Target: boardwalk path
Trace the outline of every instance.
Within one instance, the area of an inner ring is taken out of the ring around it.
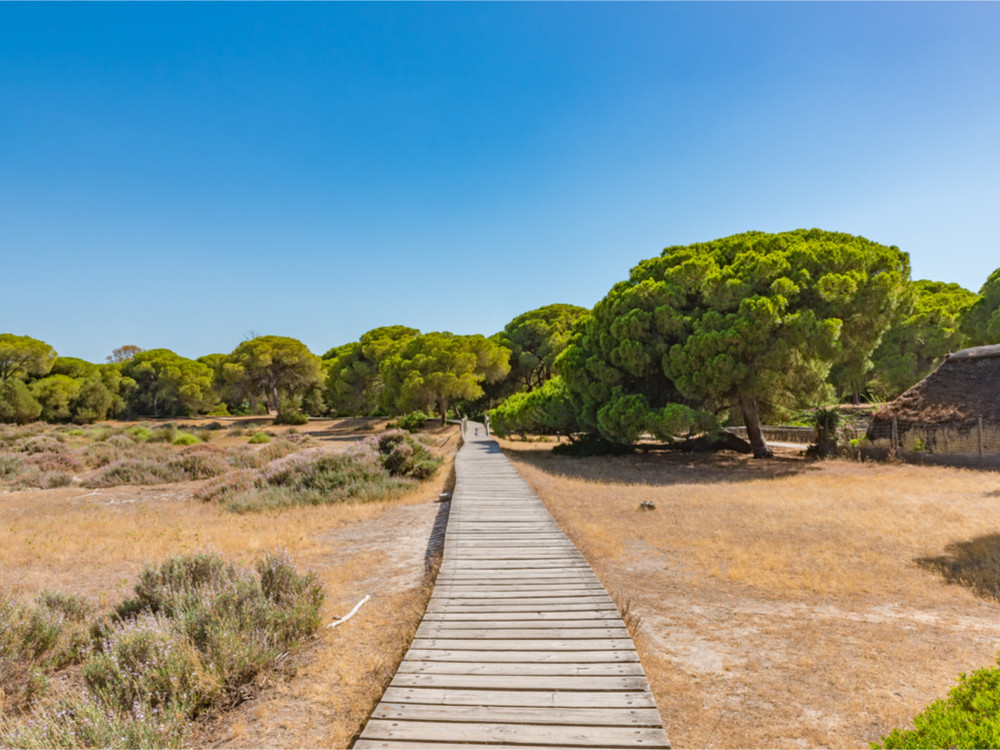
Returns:
[[[478,743],[523,748],[536,747],[669,748],[654,700],[626,629],[613,603],[587,563],[493,441],[483,437],[484,428],[469,424],[465,444],[456,458],[457,483],[452,502],[441,569],[430,602],[412,645],[354,748],[437,748]]]

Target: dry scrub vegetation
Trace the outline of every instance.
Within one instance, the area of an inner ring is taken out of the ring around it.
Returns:
[[[537,445],[503,440],[503,448],[591,563],[626,616],[672,742],[676,747],[762,747],[863,746],[904,725],[933,700],[944,697],[959,673],[994,664],[1000,646],[1000,473],[842,461],[808,462],[789,452],[767,462],[720,456],[643,455],[581,459],[555,456]],[[639,509],[644,500],[655,504],[654,510]]]
[[[343,454],[365,436],[384,429],[385,420],[317,420],[295,431],[259,424],[207,430],[188,424],[173,430],[187,434],[213,433],[208,441],[188,446],[149,439],[135,442],[135,450],[119,439],[129,425],[111,425],[90,430],[42,428],[14,439],[44,442],[44,452],[6,451],[21,460],[7,463],[37,467],[24,457],[43,452],[67,457],[70,479],[49,490],[26,486],[0,493],[0,587],[27,600],[46,590],[84,597],[102,610],[127,599],[143,567],[180,554],[210,550],[235,563],[251,566],[265,551],[286,551],[298,569],[314,572],[326,595],[321,618],[325,624],[345,615],[365,594],[373,597],[350,622],[334,629],[322,628],[294,654],[281,656],[278,671],[262,675],[244,693],[242,706],[206,717],[190,741],[197,746],[346,747],[381,695],[417,626],[429,592],[429,575],[437,555],[436,539],[448,507],[434,501],[453,480],[452,459],[458,441],[456,428],[437,428],[422,435],[434,452],[447,458],[444,466],[427,482],[394,487],[389,500],[286,507],[239,513],[195,496],[212,480],[188,478],[154,484],[109,486],[92,481],[105,466],[88,466],[86,455],[115,440],[127,452],[157,451],[154,461],[164,464],[195,452],[226,463],[224,470],[289,464],[282,456],[303,453]],[[80,676],[72,668],[55,673],[46,691],[53,698],[75,687]],[[269,433],[269,442],[249,446],[248,439],[259,432]],[[155,424],[140,428],[152,433],[167,427]],[[27,472],[36,479],[48,468]]]

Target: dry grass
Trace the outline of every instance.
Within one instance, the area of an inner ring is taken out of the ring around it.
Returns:
[[[998,545],[986,535],[1000,531],[1000,474],[947,468],[865,464],[843,461],[807,462],[788,454],[772,461],[667,455],[575,459],[552,456],[547,448],[506,441],[507,453],[590,561],[613,597],[624,607],[671,740],[675,746],[738,747],[861,746],[906,723],[928,703],[945,695],[959,673],[994,663],[1000,638],[997,600],[978,597],[968,586],[950,585],[935,569],[981,590],[993,580],[982,569],[997,567]],[[642,500],[654,503],[656,510],[639,510]]]
[[[122,486],[90,490],[77,486],[0,493],[0,588],[16,588],[27,597],[44,589],[84,595],[104,607],[125,597],[143,566],[186,551],[214,550],[234,561],[250,564],[262,550],[285,548],[299,567],[316,571],[327,595],[323,615],[326,623],[342,616],[367,593],[373,598],[351,621],[333,630],[325,629],[285,666],[282,676],[258,685],[261,694],[229,715],[217,716],[204,727],[197,745],[346,747],[378,700],[415,631],[428,595],[428,541],[442,506],[434,501],[453,478],[451,457],[435,476],[401,497],[385,502],[290,508],[276,512],[236,515],[214,504],[191,499],[201,481],[143,487]],[[321,443],[344,447],[384,426],[384,422],[363,425],[325,420],[298,429]],[[429,431],[429,438],[439,451],[450,454],[457,446],[457,429],[451,427]],[[210,444],[244,443],[247,436],[217,437]]]

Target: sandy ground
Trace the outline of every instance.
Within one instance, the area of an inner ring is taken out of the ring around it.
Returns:
[[[529,446],[507,443],[508,454],[591,563],[626,617],[655,695],[668,734],[674,747],[862,747],[908,722],[931,701],[944,697],[960,673],[995,664],[1000,642],[1000,605],[919,566],[919,558],[944,554],[949,544],[1000,530],[1000,510],[995,501],[1000,474],[952,469],[802,461],[792,451],[762,463],[658,455],[579,460],[555,457]],[[639,510],[642,500],[653,502],[656,510]]]

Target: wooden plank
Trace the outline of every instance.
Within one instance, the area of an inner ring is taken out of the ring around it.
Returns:
[[[451,721],[478,721],[484,718],[492,722],[531,724],[562,723],[579,726],[660,727],[660,718],[656,709],[642,708],[564,708],[554,711],[550,708],[522,707],[490,707],[486,712],[481,706],[440,706],[400,703],[383,703],[378,706],[373,714],[374,718],[392,720]]]
[[[408,657],[399,666],[397,674],[455,674],[478,675],[538,675],[561,676],[645,676],[639,662],[612,662],[584,663],[574,662],[556,663],[494,662],[490,663],[478,661],[463,662],[453,661],[413,661]]]
[[[613,629],[627,632],[620,620],[604,618],[558,620],[550,619],[521,619],[517,620],[501,619],[490,622],[465,620],[460,618],[438,619],[429,619],[425,618],[420,627],[428,630],[438,630],[451,632],[460,630],[483,629],[493,632],[507,632],[511,630],[542,630],[547,633],[577,629],[598,630]]]
[[[395,687],[424,687],[446,689],[544,690],[601,692],[606,691],[634,692],[646,689],[647,684],[644,676],[535,675],[525,674],[509,675],[453,674],[423,673],[397,673],[390,684]]]
[[[522,664],[529,663],[592,663],[596,664],[605,663],[638,662],[638,657],[633,649],[623,649],[608,651],[581,652],[577,651],[531,651],[509,652],[500,651],[436,650],[413,647],[407,653],[405,659],[415,662],[462,662],[467,663],[476,662],[485,664],[506,662]]]
[[[594,627],[556,628],[490,628],[450,627],[428,623],[420,625],[415,636],[419,638],[430,638],[441,637],[457,639],[555,639],[571,640],[576,639],[629,638],[628,631],[624,626],[608,627],[605,623]]]
[[[547,612],[551,613],[597,611],[618,612],[610,597],[605,600],[590,600],[582,602],[570,602],[563,600],[538,601],[533,599],[527,604],[513,603],[509,600],[459,600],[455,599],[433,600],[428,605],[428,612],[445,614],[454,613],[516,613]]]
[[[429,638],[415,637],[411,646],[418,648],[456,650],[510,650],[591,651],[614,650],[632,648],[631,638],[577,639],[560,640],[556,639],[465,639],[438,637]]]
[[[537,707],[550,709],[573,708],[656,708],[651,694],[647,691],[625,692],[596,692],[509,690],[447,690],[430,688],[398,687],[390,685],[383,696],[383,701],[394,703],[404,702],[437,705],[460,705],[508,707],[513,706]]]
[[[466,742],[491,743],[495,742],[568,745],[579,747],[615,748],[630,747],[669,748],[663,729],[625,727],[619,728],[592,726],[548,725],[531,725],[507,723],[440,722],[420,721],[396,721],[372,718],[364,730],[368,739],[394,739],[408,741],[446,741],[460,738]]]
[[[530,622],[538,624],[543,622],[556,621],[566,623],[580,621],[620,621],[617,610],[601,610],[522,612],[524,611],[504,612],[497,612],[429,611],[424,614],[423,622]]]

